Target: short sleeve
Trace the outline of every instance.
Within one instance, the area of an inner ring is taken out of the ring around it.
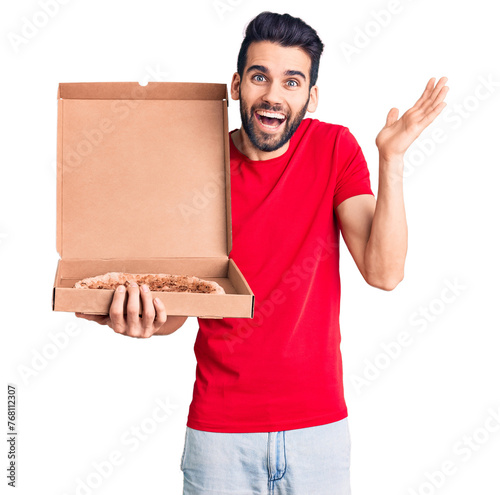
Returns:
[[[334,153],[334,157],[337,173],[333,204],[335,209],[343,201],[353,196],[364,194],[374,194],[371,188],[369,172],[365,158],[357,141],[347,127],[343,127],[339,134]]]

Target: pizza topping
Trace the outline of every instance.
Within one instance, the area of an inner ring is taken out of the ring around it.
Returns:
[[[133,281],[139,285],[146,284],[151,291],[176,292],[204,293],[215,294],[225,294],[224,289],[216,282],[204,280],[193,276],[192,277],[179,275],[163,274],[134,274],[119,272],[110,272],[94,277],[89,277],[81,280],[74,285],[74,288],[83,289],[115,289],[121,285],[129,287]]]

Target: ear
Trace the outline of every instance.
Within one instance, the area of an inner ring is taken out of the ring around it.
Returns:
[[[241,82],[239,74],[237,72],[233,74],[230,91],[231,93],[231,98],[234,100],[239,100],[239,94],[240,84]]]
[[[318,105],[318,85],[317,87],[316,85],[311,88],[310,95],[309,103],[307,109],[308,112],[313,113],[316,109]]]

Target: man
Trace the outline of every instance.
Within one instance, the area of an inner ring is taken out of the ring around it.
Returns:
[[[445,107],[446,78],[430,79],[419,101],[398,120],[398,109],[392,108],[375,142],[380,153],[378,199],[372,193],[367,165],[359,145],[348,128],[304,117],[307,112],[315,112],[318,102],[317,74],[323,45],[316,32],[301,19],[265,11],[250,22],[238,58],[238,69],[231,82],[231,98],[240,101],[241,128],[230,133],[233,248],[231,253],[255,293],[255,317],[251,319],[199,319],[199,329],[194,349],[198,363],[181,464],[185,494],[260,493],[345,495],[349,493],[350,438],[343,389],[339,323],[340,283],[338,266],[339,231],[367,284],[389,292],[402,280],[407,247],[407,230],[402,189],[403,155],[408,147]],[[129,288],[126,320],[124,316],[125,288],[116,290],[108,317],[77,315],[108,325],[119,333],[134,337],[173,334],[185,321],[186,317],[168,317],[162,302],[153,302],[146,286]],[[137,316],[140,296],[145,309],[142,319]]]

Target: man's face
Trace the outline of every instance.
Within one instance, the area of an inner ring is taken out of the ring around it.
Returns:
[[[253,145],[261,151],[274,151],[285,145],[294,133],[308,110],[313,112],[316,108],[317,92],[316,86],[309,90],[311,61],[306,52],[297,47],[283,47],[274,43],[265,41],[252,43],[248,49],[246,66],[240,83],[232,86],[233,96],[236,89],[240,103],[240,112],[243,128]]]

